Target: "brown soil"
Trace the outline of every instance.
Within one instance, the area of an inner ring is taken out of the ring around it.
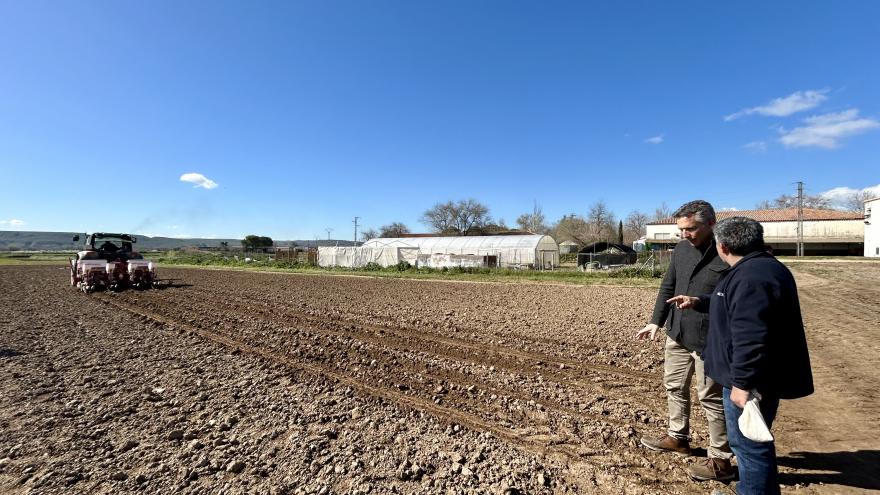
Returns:
[[[168,269],[161,274],[183,282],[165,290],[84,295],[66,285],[66,270],[56,267],[0,266],[0,324],[0,493],[121,492],[266,493],[704,493],[722,484],[698,484],[687,480],[680,457],[642,450],[637,438],[665,431],[665,398],[660,381],[661,343],[643,344],[631,338],[648,318],[656,292],[640,288],[446,283],[400,280]],[[824,266],[797,266],[818,390],[813,397],[784,404],[775,427],[786,492],[829,493],[880,488],[877,457],[878,395],[868,380],[878,374],[877,324],[880,265]],[[695,444],[705,445],[707,434],[701,412],[693,422]]]
[[[800,487],[810,485],[798,493],[866,493],[880,490],[880,393],[877,386],[880,368],[880,263],[791,263],[792,270],[796,276],[808,339],[816,391],[812,396],[794,401],[783,401],[778,422],[775,426],[782,482]]]

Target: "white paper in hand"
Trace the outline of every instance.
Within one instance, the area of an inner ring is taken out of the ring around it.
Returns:
[[[744,436],[756,442],[768,442],[774,439],[767,426],[762,415],[759,407],[760,395],[756,390],[751,390],[749,398],[738,421],[739,428]]]

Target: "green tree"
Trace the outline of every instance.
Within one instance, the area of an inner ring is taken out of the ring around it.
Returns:
[[[270,237],[253,235],[248,235],[241,241],[243,249],[258,249],[272,247],[274,243]]]

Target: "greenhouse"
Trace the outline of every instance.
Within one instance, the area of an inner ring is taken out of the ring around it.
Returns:
[[[336,266],[358,268],[373,262],[385,267],[404,262],[417,267],[443,268],[460,267],[490,267],[536,269],[551,269],[559,266],[559,249],[552,237],[543,235],[494,235],[486,236],[380,238],[370,240],[359,247],[319,247],[318,262],[319,266]]]

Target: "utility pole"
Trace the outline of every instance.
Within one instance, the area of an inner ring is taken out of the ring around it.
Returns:
[[[353,221],[354,225],[354,242],[357,243],[357,235],[358,225],[358,221],[360,217],[356,216],[355,216]]]
[[[803,225],[803,182],[798,180],[798,206],[797,229],[797,251],[796,256],[800,257],[804,257],[804,248]]]

